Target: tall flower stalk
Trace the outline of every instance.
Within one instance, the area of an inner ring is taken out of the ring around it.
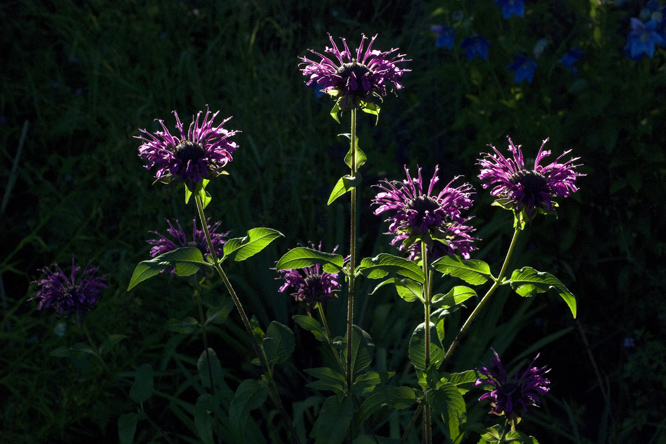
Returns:
[[[352,382],[352,332],[354,309],[355,273],[356,263],[356,244],[357,236],[356,232],[357,222],[357,190],[355,186],[351,191],[350,196],[351,201],[350,206],[350,256],[348,267],[348,290],[347,326],[346,333],[347,341],[346,364],[346,375],[347,385],[351,390]],[[351,121],[350,148],[351,156],[350,177],[355,178],[357,173],[356,140],[356,109],[351,109]]]

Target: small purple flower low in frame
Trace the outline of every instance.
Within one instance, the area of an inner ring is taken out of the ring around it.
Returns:
[[[409,169],[405,167],[407,179],[402,182],[385,180],[374,186],[380,190],[371,204],[379,206],[374,212],[375,216],[385,212],[395,211],[395,215],[386,219],[390,224],[388,234],[393,235],[392,245],[399,244],[399,250],[407,249],[410,261],[421,257],[421,241],[426,242],[428,256],[431,261],[446,255],[453,255],[457,249],[465,259],[470,259],[470,252],[476,248],[472,245],[476,239],[471,234],[475,229],[467,224],[470,218],[462,214],[472,206],[471,196],[473,192],[472,186],[466,183],[456,187],[451,184],[459,178],[455,178],[438,193],[434,195],[434,188],[439,179],[438,174],[437,165],[428,187],[424,193],[423,180],[420,166],[418,170],[418,178],[412,178],[409,173]]]
[[[489,391],[480,397],[479,401],[489,398],[492,409],[489,413],[500,416],[506,416],[508,420],[513,422],[519,420],[531,407],[535,407],[541,404],[541,399],[549,390],[550,381],[544,375],[551,370],[544,367],[532,367],[538,357],[538,353],[526,370],[518,377],[519,371],[517,371],[512,379],[509,378],[497,353],[493,350],[495,358],[491,360],[491,365],[476,370],[483,376],[475,382],[475,386],[484,385]]]
[[[374,103],[373,98],[380,98],[386,96],[388,88],[396,90],[403,89],[399,79],[409,70],[398,66],[399,63],[408,61],[403,54],[392,55],[398,48],[387,51],[372,50],[372,46],[377,36],[372,37],[365,51],[364,43],[367,38],[364,34],[355,54],[350,51],[344,38],[342,52],[338,47],[330,34],[328,34],[332,47],[327,47],[324,52],[332,54],[337,61],[313,50],[308,50],[313,54],[321,58],[320,62],[304,57],[300,57],[303,75],[309,77],[307,85],[317,84],[323,91],[333,97],[341,112],[355,108],[364,108]]]
[[[176,111],[172,111],[176,119],[176,126],[180,137],[172,135],[165,125],[163,120],[157,120],[164,130],[152,134],[144,129],[139,130],[143,134],[134,137],[144,142],[139,148],[139,157],[146,163],[145,168],[157,167],[156,180],[166,183],[184,183],[193,193],[197,184],[203,180],[223,174],[227,164],[232,161],[232,154],[239,147],[236,143],[227,139],[238,132],[227,130],[222,126],[232,118],[224,119],[218,126],[213,126],[213,122],[219,111],[211,114],[208,108],[200,124],[202,110],[195,116],[186,133]]]
[[[69,278],[57,264],[53,264],[54,271],[47,267],[40,269],[46,276],[34,282],[37,288],[37,294],[28,300],[38,299],[38,310],[45,308],[53,308],[58,317],[74,317],[77,322],[81,323],[87,311],[93,308],[98,304],[101,291],[107,288],[105,275],[97,275],[99,268],[90,266],[90,261],[77,279],[77,274],[81,269],[72,257],[71,274]]]
[[[147,240],[147,243],[154,246],[150,249],[150,254],[153,258],[165,253],[184,247],[197,247],[201,252],[204,258],[211,255],[203,228],[197,230],[197,220],[195,217],[193,224],[192,240],[188,241],[187,237],[178,220],[175,220],[175,226],[171,221],[166,220],[169,226],[167,232],[172,239],[156,231],[149,232],[155,234],[158,238]],[[220,258],[224,253],[223,248],[229,232],[216,233],[221,223],[219,221],[211,225],[208,218],[208,228],[211,239],[216,255]],[[174,272],[173,266],[169,271]]]
[[[309,267],[298,269],[279,270],[285,282],[279,289],[280,293],[288,290],[292,291],[291,295],[299,302],[305,302],[312,306],[316,304],[325,302],[336,296],[336,292],[341,289],[341,285],[338,281],[337,275],[323,271],[321,264],[316,264]],[[315,249],[314,243],[310,242],[310,248]],[[321,252],[321,241],[317,248]],[[333,254],[337,249],[337,247],[333,249]]]
[[[509,145],[508,149],[513,158],[507,158],[493,146],[494,153],[482,153],[483,157],[476,162],[482,168],[479,177],[483,182],[483,188],[493,187],[490,194],[498,198],[494,204],[513,211],[518,223],[530,222],[538,212],[546,214],[554,211],[557,203],[553,200],[557,197],[567,197],[578,190],[575,183],[577,177],[585,175],[576,172],[576,168],[582,165],[574,163],[580,158],[572,158],[561,164],[560,160],[572,150],[567,150],[553,162],[545,166],[539,164],[543,159],[551,154],[551,150],[543,150],[548,139],[544,140],[535,160],[533,169],[526,169],[521,146],[513,144],[512,140],[508,137]]]

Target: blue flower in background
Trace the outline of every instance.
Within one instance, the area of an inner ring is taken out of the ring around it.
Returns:
[[[570,70],[573,74],[577,75],[578,71],[576,67],[572,65],[578,60],[578,59],[584,55],[584,52],[579,48],[574,48],[569,51],[560,59],[560,63]]]
[[[514,61],[507,68],[510,70],[515,71],[515,82],[518,83],[526,79],[530,84],[533,79],[537,64],[533,61],[529,59],[525,56],[521,54],[516,54]]]
[[[656,30],[658,23],[656,20],[650,20],[645,24],[636,18],[631,18],[631,27],[632,29],[627,38],[627,42],[624,48],[630,58],[636,60],[641,58],[642,54],[646,54],[650,57],[654,56],[655,45],[660,44],[664,44],[664,38],[657,33]]]
[[[520,17],[524,17],[524,0],[495,0],[496,4],[502,7],[502,13],[504,18],[506,19],[510,17],[514,14]]]
[[[441,25],[435,25],[431,27],[431,32],[438,34],[438,36],[435,44],[437,48],[438,47],[445,47],[450,50],[452,49],[455,38],[454,31],[452,27]]]
[[[461,48],[465,50],[468,60],[471,60],[478,56],[484,60],[487,60],[488,54],[489,43],[483,36],[478,35],[474,36],[465,38],[461,44]]]

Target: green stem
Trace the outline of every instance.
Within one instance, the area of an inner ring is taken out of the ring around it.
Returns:
[[[222,267],[213,246],[204,212],[203,203],[200,197],[197,194],[195,200],[199,216],[213,261],[213,265],[215,269],[225,285],[241,317],[241,319],[250,339],[252,345],[259,360],[262,373],[269,376],[269,381],[268,386],[270,395],[280,412],[284,422],[289,430],[295,442],[301,444],[289,416],[281,400],[281,398],[272,378],[272,374],[269,369],[262,351],[258,344],[256,339],[253,334],[251,324],[238,296]]]
[[[431,340],[430,327],[431,303],[431,274],[429,268],[427,246],[425,242],[421,240],[421,248],[422,268],[425,279],[423,289],[424,305],[425,349],[425,367],[426,373],[430,365],[430,344]],[[432,444],[432,427],[431,408],[425,398],[425,391],[423,401],[424,405],[423,414],[423,429],[422,442],[425,444]]]
[[[206,330],[205,325],[206,320],[204,316],[203,307],[201,296],[198,289],[195,289],[195,296],[198,307],[199,314],[200,320],[200,324],[204,346],[208,368],[209,379],[211,386],[211,395],[215,398],[215,392],[213,380],[212,369]]]
[[[351,191],[350,230],[350,253],[349,272],[348,274],[349,284],[347,318],[347,330],[346,334],[347,338],[346,371],[347,388],[351,391],[352,381],[352,332],[353,320],[354,298],[355,270],[356,254],[356,213],[357,199],[356,186]],[[356,173],[356,122],[357,118],[356,109],[351,109],[351,131],[350,140],[351,148],[351,177],[355,177]]]
[[[339,367],[342,372],[344,372],[344,367],[337,351],[333,346],[330,330],[327,321],[322,304],[318,302],[317,307],[325,329],[327,337],[327,341],[333,353]]]
[[[451,355],[461,340],[465,335],[469,329],[472,322],[476,317],[498,287],[503,284],[504,276],[506,272],[509,262],[514,250],[518,236],[521,231],[519,227],[516,227],[506,256],[498,277],[495,279],[493,284],[470,315],[457,335],[447,351],[442,365],[448,361]]]

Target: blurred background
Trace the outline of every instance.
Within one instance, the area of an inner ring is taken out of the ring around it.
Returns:
[[[321,0],[131,1],[7,1],[0,5],[0,178],[2,201],[0,216],[0,441],[30,443],[117,442],[117,417],[137,407],[122,396],[138,366],[149,362],[158,370],[160,394],[145,407],[174,436],[196,436],[182,403],[197,397],[183,375],[201,352],[201,338],[164,329],[166,321],[196,314],[189,286],[163,275],[126,292],[135,265],[149,257],[149,231],[166,232],[165,218],[180,220],[188,234],[196,208],[185,204],[182,193],[157,185],[138,157],[138,129],[158,130],[157,117],[173,130],[175,109],[185,124],[201,109],[221,110],[218,119],[233,116],[225,127],[242,131],[232,139],[240,145],[225,176],[211,182],[208,215],[236,238],[255,226],[273,227],[286,236],[247,262],[230,264],[227,273],[264,329],[273,318],[293,328],[298,346],[292,361],[276,375],[288,405],[299,411],[306,426],[318,410],[301,402],[312,395],[298,370],[322,365],[317,341],[294,325],[291,316],[305,311],[278,290],[274,262],[289,249],[312,239],[328,251],[347,242],[347,198],[325,206],[331,189],[346,168],[348,113],[337,124],[329,115],[333,102],[305,85],[296,58],[330,46],[326,32],[356,48],[362,35],[378,35],[375,49],[397,48],[410,59],[402,90],[385,98],[377,124],[373,116],[359,115],[360,147],[368,154],[361,191],[361,258],[392,251],[383,221],[371,213],[372,185],[383,179],[403,179],[403,164],[430,176],[439,163],[441,184],[460,174],[477,189],[474,223],[482,240],[474,257],[489,262],[496,273],[512,236],[512,215],[497,208],[479,182],[476,159],[492,145],[505,151],[507,134],[532,159],[547,136],[552,160],[567,149],[581,158],[579,192],[560,202],[558,217],[540,217],[527,228],[512,265],[529,265],[557,276],[579,298],[576,321],[555,293],[527,300],[509,292],[499,293],[454,361],[457,370],[489,363],[491,345],[510,369],[525,364],[540,351],[538,364],[550,366],[551,389],[541,407],[520,425],[543,443],[665,443],[666,435],[665,255],[666,52],[661,44],[634,58],[627,47],[632,17],[657,23],[655,33],[664,32],[663,2],[579,0],[526,1],[524,16],[506,16],[492,0],[370,0],[362,2]],[[81,266],[91,260],[108,278],[109,288],[87,321],[98,343],[110,334],[128,335],[107,358],[116,378],[87,357],[55,358],[48,354],[57,347],[86,340],[78,326],[36,310],[33,283],[41,268],[57,262],[67,271],[73,255]],[[403,301],[389,291],[369,295],[373,283],[363,283],[355,320],[375,339],[375,368],[399,369],[395,379],[415,382],[406,354],[407,339],[422,315],[420,307]],[[231,392],[252,371],[236,312],[211,332]],[[326,307],[332,329],[342,336],[346,301],[337,299]],[[509,68],[518,53],[537,63],[531,80],[516,81],[517,72]],[[487,57],[470,57],[460,44],[477,34],[488,40]],[[467,394],[470,416],[491,425],[486,406],[473,406],[480,392]],[[140,425],[135,442],[161,442],[149,425]],[[450,46],[430,30],[433,25],[449,26],[455,34]],[[462,310],[448,324],[454,330],[468,310]],[[576,47],[574,62],[562,58]],[[210,293],[225,293],[215,282]],[[269,427],[256,415],[258,429]]]

